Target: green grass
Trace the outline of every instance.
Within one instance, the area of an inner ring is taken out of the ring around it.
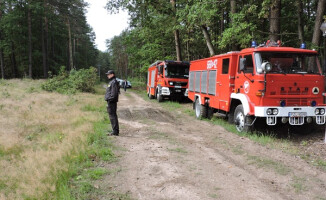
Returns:
[[[292,181],[292,184],[291,185],[294,189],[296,193],[303,193],[301,192],[307,191],[307,186],[305,185],[306,179],[304,178],[297,177],[295,176]]]
[[[167,101],[164,101],[160,104],[165,108],[166,108],[170,111],[175,111],[176,109],[180,109],[183,107],[179,104],[181,103],[165,100]]]
[[[318,159],[314,161],[314,165],[319,167],[323,170],[326,171],[326,161],[321,159]]]
[[[258,156],[248,156],[249,164],[253,164],[260,168],[271,169],[277,173],[284,176],[288,175],[291,171],[288,167],[284,166],[282,163],[268,159],[262,158]]]
[[[181,148],[177,147],[179,148],[169,149],[168,148],[169,151],[174,152],[185,154],[188,153],[185,149]]]
[[[236,145],[238,146],[233,146],[232,148],[232,152],[236,154],[237,155],[244,155],[245,153],[245,151],[243,150],[241,145]]]
[[[116,192],[109,192],[109,199],[112,200],[133,200],[130,196],[130,194],[129,193],[123,194]]]
[[[3,157],[7,157],[5,158],[10,159],[11,155],[13,157],[20,157],[21,153],[23,153],[25,147],[21,145],[15,145],[7,149],[5,149],[0,146],[0,158]]]
[[[101,107],[95,106],[88,104],[86,105],[83,107],[82,106],[82,111],[98,112],[102,112],[106,110],[103,110]]]

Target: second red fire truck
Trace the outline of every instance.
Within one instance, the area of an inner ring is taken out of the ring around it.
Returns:
[[[190,67],[188,92],[188,96],[194,103],[195,114],[197,118],[210,118],[214,112],[225,114],[230,122],[235,124],[238,131],[248,131],[252,126],[257,118],[266,118],[266,124],[271,126],[280,123],[288,123],[291,125],[302,125],[308,123],[315,123],[319,125],[325,124],[325,113],[326,107],[323,96],[324,86],[324,79],[316,51],[299,48],[281,47],[279,43],[268,42],[258,47],[253,44],[252,48],[248,48],[238,52],[231,52],[204,59],[192,61]]]
[[[150,99],[157,98],[158,102],[162,102],[165,98],[172,99],[182,99],[187,98],[186,90],[188,86],[189,66],[189,62],[173,61],[165,60],[167,61],[158,61],[154,63],[148,68],[147,89],[147,94]]]

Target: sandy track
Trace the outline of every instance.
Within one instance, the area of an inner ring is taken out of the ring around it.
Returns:
[[[99,199],[111,199],[120,195],[127,194],[134,199],[194,199],[262,199],[266,200],[285,199],[326,199],[326,174],[297,157],[276,149],[269,149],[250,140],[228,132],[223,128],[204,121],[200,121],[188,116],[183,116],[179,113],[166,111],[155,102],[145,101],[136,94],[128,92],[128,96],[122,92],[118,106],[118,113],[120,122],[121,136],[112,138],[117,147],[115,153],[119,156],[119,161],[106,166],[112,172],[97,184],[105,191],[114,191],[115,194],[111,193],[103,194]]]

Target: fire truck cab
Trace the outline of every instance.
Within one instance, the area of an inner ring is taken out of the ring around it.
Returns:
[[[158,102],[162,102],[165,98],[174,99],[172,98],[179,99],[184,99],[188,97],[186,90],[188,85],[189,69],[189,62],[180,61],[171,61],[165,60],[167,61],[158,61],[154,63],[148,68],[147,87],[147,94],[150,99],[157,98]]]
[[[252,126],[257,118],[266,118],[266,124],[272,126],[278,123],[288,123],[291,125],[302,125],[306,123],[315,123],[319,125],[325,124],[325,114],[326,106],[324,103],[324,79],[316,51],[298,48],[284,47],[280,47],[279,43],[275,43],[244,49],[239,52],[231,52],[204,59],[192,61],[190,67],[188,92],[188,96],[194,103],[194,107],[197,118],[209,118],[216,112],[227,115],[229,123],[235,123],[237,130],[241,132],[250,130]]]

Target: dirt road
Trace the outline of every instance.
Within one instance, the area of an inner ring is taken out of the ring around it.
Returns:
[[[164,199],[197,200],[210,199],[237,200],[241,199],[250,200],[262,199],[266,200],[289,199],[297,200],[318,199],[326,199],[326,173],[322,171],[293,154],[283,151],[278,148],[269,148],[227,131],[223,128],[204,121],[197,120],[193,117],[176,112],[166,111],[154,101],[146,101],[133,92],[122,93],[118,106],[118,113],[120,122],[121,136],[112,138],[117,148],[114,153],[118,156],[118,161],[104,166],[110,170],[110,174],[97,183],[104,191],[114,191],[114,192],[102,194],[100,199],[119,199],[127,196],[133,199],[144,199],[149,200]]]

